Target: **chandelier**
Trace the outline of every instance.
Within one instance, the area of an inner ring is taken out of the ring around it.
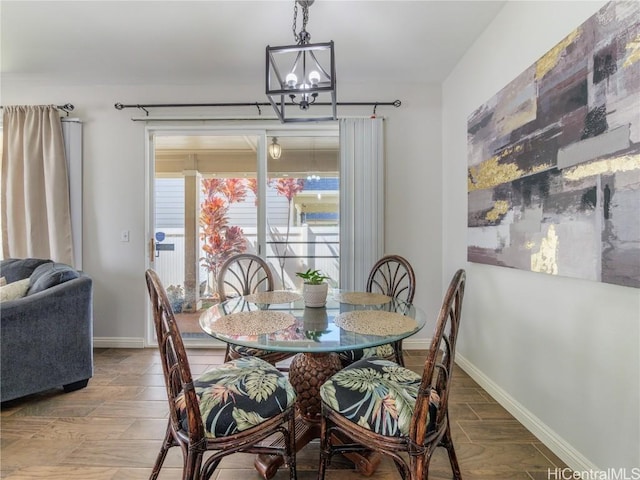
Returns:
[[[313,44],[309,43],[311,36],[306,30],[309,14],[309,8],[315,0],[294,0],[293,31],[297,45],[266,47],[266,93],[272,106],[281,122],[297,122],[331,120],[337,120],[336,103],[336,83],[334,45],[333,41]],[[301,111],[306,112],[315,103],[329,105],[331,109],[331,116],[319,117],[288,116],[287,107],[298,106]],[[296,28],[299,4],[302,9],[302,30],[296,34]]]

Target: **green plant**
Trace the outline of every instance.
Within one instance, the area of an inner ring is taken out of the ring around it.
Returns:
[[[314,285],[319,285],[321,284],[330,277],[324,275],[318,270],[313,270],[309,269],[305,272],[297,272],[296,275],[297,276],[304,279],[304,283]]]
[[[183,287],[179,285],[169,285],[166,290],[167,296],[168,299],[175,314],[176,313],[181,313],[183,306],[185,298],[185,293]]]
[[[306,331],[304,332],[305,338],[306,338],[313,341],[314,342],[320,342],[320,338],[321,338],[323,334],[326,334],[331,332],[331,330],[324,330],[318,331],[315,330],[311,331]]]

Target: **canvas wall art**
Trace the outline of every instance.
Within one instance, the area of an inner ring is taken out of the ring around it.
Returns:
[[[612,1],[605,6],[468,117],[468,257],[469,261],[640,288],[640,3],[633,1]]]

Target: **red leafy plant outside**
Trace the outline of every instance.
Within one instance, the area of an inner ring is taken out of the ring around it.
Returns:
[[[215,286],[219,269],[223,262],[231,256],[246,251],[247,247],[247,240],[242,229],[237,226],[229,226],[229,206],[233,203],[245,201],[249,190],[254,193],[257,206],[257,179],[230,179],[205,179],[202,183],[202,187],[205,198],[201,206],[200,216],[201,236],[204,242],[203,249],[206,255],[200,259],[203,265],[212,273]],[[286,232],[284,244],[284,252],[280,252],[276,243],[275,248],[281,272],[281,277],[284,284],[284,267],[286,262],[291,222],[291,203],[296,194],[304,190],[304,180],[297,178],[279,178],[268,181],[269,186],[275,189],[278,195],[286,197],[288,204],[288,212]]]
[[[284,196],[288,202],[286,233],[283,252],[279,253],[278,244],[274,245],[279,262],[281,277],[284,290],[284,268],[286,260],[290,233],[291,217],[291,203],[295,195],[303,191],[305,184],[303,179],[297,178],[279,178],[271,181],[270,185],[274,187],[279,195]]]
[[[232,203],[243,202],[246,198],[248,186],[244,179],[206,179],[202,181],[202,188],[205,198],[201,206],[200,216],[201,236],[204,242],[203,249],[206,255],[199,260],[213,275],[215,286],[219,269],[223,262],[231,256],[246,251],[247,247],[247,241],[241,228],[237,226],[229,226],[229,207]]]

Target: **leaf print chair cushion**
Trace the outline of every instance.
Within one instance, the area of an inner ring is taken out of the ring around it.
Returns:
[[[223,458],[238,453],[271,455],[281,457],[283,464],[288,466],[290,480],[296,480],[295,419],[295,394],[286,377],[270,364],[257,358],[244,358],[210,369],[196,379],[192,376],[189,360],[166,290],[154,269],[148,269],[145,274],[164,379],[168,408],[167,429],[149,479],[157,480],[170,448],[179,447],[183,458],[181,479],[186,480],[208,480],[217,474],[216,470]]]
[[[375,357],[379,357],[389,359],[396,359],[396,351],[392,344],[384,344],[374,347],[370,347],[362,349],[350,350],[338,352],[341,363],[344,367],[348,366],[364,358]]]
[[[244,357],[226,363],[204,373],[193,381],[207,437],[221,437],[228,436],[258,425],[268,419],[281,413],[294,404],[296,394],[286,376],[271,364],[255,357]],[[186,409],[181,408],[182,428],[188,429]],[[176,401],[180,408],[184,400],[184,395],[179,395]]]
[[[465,269],[459,269],[454,275],[445,294],[431,338],[422,371],[420,375],[394,362],[377,357],[363,359],[336,373],[321,386],[320,393],[322,398],[320,452],[318,480],[323,480],[332,456],[341,453],[345,455],[374,452],[390,458],[403,479],[428,479],[431,457],[438,446],[446,449],[454,480],[463,480],[451,433],[448,407],[454,369],[455,352],[466,282]]]
[[[408,436],[421,379],[420,375],[391,361],[376,357],[369,357],[361,360],[338,372],[322,385],[320,391],[322,399],[330,408],[357,424],[382,435],[391,436]],[[427,419],[427,430],[433,430],[439,399],[437,393],[432,392]]]
[[[293,355],[288,353],[269,351],[256,348],[237,345],[227,344],[229,353],[227,361],[231,359],[246,357],[255,357],[263,359],[272,364],[290,357]]]

